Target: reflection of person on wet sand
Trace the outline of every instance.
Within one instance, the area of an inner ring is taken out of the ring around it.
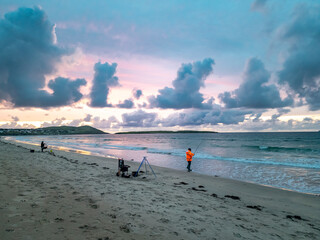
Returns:
[[[42,140],[41,145],[41,150],[43,153],[43,149],[47,149],[47,144],[45,144]]]

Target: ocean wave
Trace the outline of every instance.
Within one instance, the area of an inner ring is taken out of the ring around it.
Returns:
[[[281,147],[262,145],[242,145],[242,147],[250,148],[260,150],[270,151],[275,152],[290,152],[307,153],[320,153],[320,150],[318,149],[305,148],[289,147]]]
[[[257,159],[241,158],[235,158],[218,156],[207,154],[199,153],[201,154],[196,154],[194,158],[197,159],[205,159],[214,160],[225,161],[242,163],[257,164],[270,165],[274,165],[292,167],[306,168],[315,169],[320,169],[320,164],[319,159],[299,159],[300,162],[287,162],[276,160]],[[181,149],[181,151],[174,151],[166,149],[148,149],[148,153],[159,154],[177,156],[181,157],[185,157],[185,151]]]
[[[308,159],[308,163],[288,162],[278,161],[274,160],[274,161],[262,159],[255,159],[235,158],[226,158],[217,156],[215,159],[223,161],[229,161],[242,163],[257,164],[269,165],[282,166],[292,167],[297,168],[295,167],[303,168],[316,169],[320,169],[320,164],[314,163],[310,163],[313,162],[312,160]],[[300,158],[301,162],[305,162],[305,159],[301,159]]]

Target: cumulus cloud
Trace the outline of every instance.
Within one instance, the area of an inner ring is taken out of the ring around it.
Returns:
[[[142,90],[138,89],[134,89],[133,91],[133,95],[135,99],[141,99],[139,98],[143,95]]]
[[[87,114],[85,118],[84,117],[83,121],[88,122],[90,122],[92,118],[92,115],[91,114]]]
[[[277,119],[284,114],[288,113],[291,111],[288,109],[278,109],[278,114],[276,114],[272,115],[272,120],[276,120]]]
[[[52,94],[44,90],[45,84],[45,76],[54,73],[56,64],[60,62],[61,58],[66,55],[71,54],[70,50],[59,48],[56,44],[55,26],[48,19],[44,11],[37,7],[33,8],[19,8],[18,10],[5,14],[3,19],[0,20],[0,101],[12,102],[17,107],[54,107],[67,105],[80,100],[82,96],[79,91],[79,87],[86,84],[84,79],[77,79],[75,82],[65,78],[59,78],[51,81],[49,87],[53,92]]]
[[[42,128],[45,127],[57,126],[66,125],[66,121],[65,123],[66,118],[62,117],[63,118],[56,118],[56,119],[49,122],[43,122],[40,127]]]
[[[265,69],[264,64],[260,60],[256,58],[252,58],[247,62],[245,70],[244,75],[243,81],[239,88],[231,92],[225,92],[219,95],[220,100],[225,104],[227,108],[237,108],[241,107],[252,108],[277,108],[289,106],[293,105],[293,99],[290,97],[285,98],[287,99],[282,100],[278,89],[275,84],[266,85],[270,78],[270,73]]]
[[[131,97],[131,99],[127,99],[122,102],[120,102],[119,104],[115,105],[120,108],[124,108],[129,109],[134,108],[134,101]],[[139,99],[142,95],[142,90],[138,89],[134,89],[132,92],[133,96],[133,98],[139,100]],[[145,107],[143,106],[142,106],[140,107]]]
[[[237,110],[225,110],[218,108],[217,109],[211,110],[185,111],[181,113],[176,113],[171,115],[165,119],[161,121],[162,126],[168,127],[181,126],[191,126],[212,125],[222,124],[226,125],[233,124],[237,124],[244,121],[247,114],[251,114],[253,111]]]
[[[11,121],[11,122],[0,125],[0,128],[8,129],[13,128],[18,129],[16,128],[22,129],[31,128],[35,128],[37,127],[32,124],[24,124],[22,125],[17,122],[13,121]]]
[[[318,131],[318,127],[320,124],[320,120],[317,120],[309,118],[305,118],[302,120],[297,120],[291,119],[287,121],[283,121],[278,118],[277,116],[273,116],[272,118],[267,120],[251,121],[247,121],[242,124],[238,126],[238,130],[249,131],[311,131]]]
[[[11,118],[14,122],[18,122],[19,120],[20,119],[16,116],[11,116]]]
[[[120,123],[120,126],[125,127],[154,127],[158,126],[158,122],[157,117],[158,117],[157,113],[149,113],[142,110],[140,110],[130,113],[126,113],[122,115],[122,123]]]
[[[119,122],[116,117],[112,116],[107,119],[102,119],[99,117],[93,117],[91,121],[93,125],[92,126],[99,129],[104,129],[113,128],[118,126]]]
[[[288,43],[290,47],[285,60],[284,61],[282,70],[278,73],[279,79],[279,84],[288,85],[294,93],[298,94],[299,97],[304,98],[308,105],[310,110],[320,110],[320,29],[320,6],[307,7],[306,5],[299,5],[295,10],[290,21],[278,29],[278,35],[280,40]]]
[[[121,103],[120,103],[116,106],[120,108],[125,108],[130,109],[134,107],[134,101],[133,103],[132,99],[127,99],[125,100]]]
[[[21,126],[18,124],[19,118],[16,116],[11,116],[11,120],[12,119],[9,123],[7,123],[0,125],[0,128],[18,128]]]
[[[105,129],[117,127],[119,126],[119,121],[113,116],[112,116],[107,119],[102,119],[99,117],[95,117],[91,114],[87,114],[84,118],[69,120],[63,117],[61,118],[56,118],[55,120],[42,123],[41,127],[59,126],[63,125],[64,126],[74,126],[79,127],[77,126],[91,125],[96,128],[101,129]]]
[[[260,121],[260,117],[261,117],[263,113],[261,112],[256,113],[251,115],[255,117],[252,121],[255,122],[259,122]]]
[[[110,87],[119,85],[118,77],[114,76],[116,72],[117,64],[115,63],[110,64],[106,62],[102,65],[99,61],[98,63],[96,63],[94,67],[95,73],[93,81],[93,85],[90,93],[91,101],[90,106],[95,107],[110,107],[111,105],[107,103],[108,96],[110,88]]]
[[[149,98],[150,107],[156,107],[166,109],[171,108],[176,109],[195,108],[204,109],[208,109],[212,107],[212,101],[206,103],[203,95],[199,91],[201,87],[204,87],[204,82],[208,75],[213,72],[214,59],[208,58],[202,61],[198,61],[193,63],[186,64],[182,64],[177,74],[177,78],[173,82],[173,88],[166,87],[163,89],[159,90],[159,95],[150,97]]]
[[[204,126],[222,124],[237,124],[244,121],[247,114],[251,114],[253,111],[237,110],[226,110],[216,106],[216,109],[212,110],[185,110],[181,112],[172,114],[167,117],[162,118],[156,113],[150,113],[140,110],[130,113],[126,113],[122,115],[122,122],[119,123],[119,126],[124,127],[165,127],[188,126]]]

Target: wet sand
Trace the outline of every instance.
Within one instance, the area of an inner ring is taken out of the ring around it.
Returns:
[[[6,142],[2,139],[0,143],[0,233],[1,239],[320,239],[320,196],[311,195],[278,189],[217,177],[207,176],[185,171],[180,171],[152,166],[157,175],[156,179],[149,170],[135,178],[124,178],[116,176],[118,164],[116,160],[56,150],[41,152],[39,147],[18,143]],[[138,169],[141,160],[124,162],[130,166],[129,173]],[[32,148],[36,152],[29,152]]]

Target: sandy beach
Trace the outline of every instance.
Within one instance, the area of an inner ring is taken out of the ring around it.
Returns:
[[[57,150],[41,152],[40,147],[19,143],[7,142],[1,139],[0,145],[0,239],[138,239],[320,239],[320,196],[310,195],[227,179],[152,166],[158,178],[154,178],[151,172],[141,174],[137,177],[125,178],[116,176],[118,164],[116,159],[110,159]],[[137,170],[141,160],[124,162],[130,166],[129,173]],[[30,149],[36,150],[30,153]]]

